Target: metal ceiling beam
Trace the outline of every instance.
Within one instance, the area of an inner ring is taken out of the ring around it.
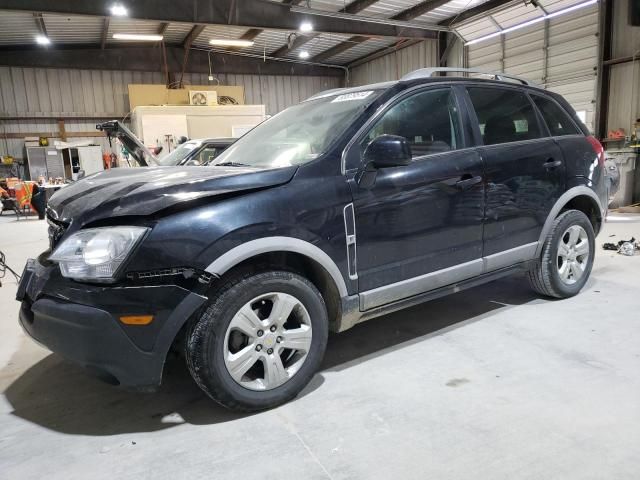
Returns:
[[[347,40],[318,54],[312,58],[312,61],[317,62],[323,62],[330,58],[340,54],[350,49],[356,45],[363,43],[371,38],[367,36],[352,36]]]
[[[197,38],[201,34],[205,27],[204,25],[194,25],[188,34],[183,42],[182,46],[184,50],[182,67],[181,70],[179,83],[179,87],[182,88],[183,84],[183,79],[187,66],[190,54],[190,50],[193,43]]]
[[[160,35],[164,35],[166,31],[170,24],[169,22],[162,22],[159,27],[157,33]]]
[[[35,21],[38,28],[42,36],[48,37],[48,33],[47,32],[45,23],[41,13],[39,12],[34,12],[33,15]]]
[[[275,57],[284,57],[292,51],[293,51],[317,37],[319,33],[314,33],[302,36],[300,35],[295,38],[291,45],[287,44],[279,48],[270,54]],[[355,0],[339,10],[339,13],[343,13],[356,14],[367,8],[380,0]]]
[[[191,47],[193,43],[197,38],[203,31],[205,29],[205,25],[194,25],[183,41],[182,47],[187,50]]]
[[[451,27],[451,26],[465,21],[477,16],[482,15],[490,11],[501,7],[510,3],[514,3],[514,0],[490,0],[470,9],[465,10],[447,19],[440,21],[438,25]]]
[[[174,0],[137,0],[128,2],[129,18],[151,20],[161,22],[180,22],[202,24],[237,25],[247,27],[295,31],[308,16],[303,13],[289,11],[292,5],[266,0],[185,0],[178,2]],[[431,32],[420,28],[405,26],[399,26],[353,19],[316,17],[314,21],[314,30],[320,32],[359,35],[417,38],[431,38]],[[56,13],[68,15],[87,15],[103,17],[109,14],[109,2],[101,1],[59,0],[54,2],[50,0],[0,0],[0,9],[37,12]]]
[[[409,21],[427,13],[430,11],[443,5],[451,0],[425,0],[412,7],[406,9],[389,18],[392,20]],[[312,61],[317,62],[322,62],[330,58],[346,51],[358,44],[363,43],[370,38],[363,36],[352,36],[351,38],[313,57]],[[430,33],[429,38],[434,39],[438,37],[436,32],[427,32]]]
[[[402,39],[397,44],[388,47],[384,47],[373,52],[352,62],[348,66],[348,68],[352,68],[368,62],[410,46],[415,45],[422,42],[422,40],[414,40]]]
[[[101,37],[101,49],[105,49],[107,41],[110,22],[110,17],[105,17],[103,20],[102,32]]]
[[[52,49],[45,49],[35,46],[13,46],[0,48],[0,65],[42,68],[57,68],[111,70],[156,71],[159,65],[163,64],[162,49],[157,46],[143,46],[139,44],[119,45],[113,48],[108,45],[104,50],[95,45],[70,45]],[[214,72],[218,74],[230,73],[239,74],[330,76],[344,77],[343,69],[311,65],[258,59],[230,54],[214,53],[212,57]],[[189,61],[185,71],[193,73],[208,73],[208,60],[207,51],[191,48]],[[185,50],[178,46],[166,46],[168,72],[181,72]]]

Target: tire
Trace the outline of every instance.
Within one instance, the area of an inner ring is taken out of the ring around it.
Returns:
[[[531,287],[538,293],[549,297],[560,298],[566,298],[574,296],[583,288],[592,270],[595,252],[595,236],[592,224],[583,212],[576,210],[568,210],[558,216],[544,242],[541,255],[534,266],[528,271],[528,277]],[[571,246],[573,239],[572,235],[578,235],[578,240]],[[584,254],[586,248],[588,253]]]
[[[191,324],[186,336],[186,354],[189,371],[196,382],[207,395],[220,404],[233,410],[256,411],[272,408],[293,399],[309,382],[320,366],[326,348],[328,333],[328,318],[324,300],[314,285],[302,276],[286,271],[270,271],[262,273],[250,273],[236,276],[223,285],[211,299],[204,313]],[[291,305],[290,314],[279,314],[288,311]]]

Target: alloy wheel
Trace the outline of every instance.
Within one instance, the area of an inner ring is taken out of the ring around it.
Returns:
[[[564,284],[571,285],[579,281],[584,274],[589,262],[590,249],[588,236],[586,231],[581,225],[572,225],[564,232],[559,241],[557,255],[557,268],[560,279]]]
[[[303,304],[294,296],[281,292],[271,292],[259,296],[248,302],[233,316],[226,333],[224,344],[224,359],[227,370],[233,379],[240,385],[251,390],[271,390],[283,384],[296,374],[306,359],[311,346],[312,332],[310,316]]]

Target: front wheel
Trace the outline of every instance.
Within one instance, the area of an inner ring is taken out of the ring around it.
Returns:
[[[327,312],[322,296],[312,283],[297,274],[283,271],[272,271],[263,273],[245,275],[232,279],[220,289],[199,319],[192,324],[187,336],[186,352],[189,369],[196,382],[211,398],[226,407],[238,410],[252,411],[270,408],[286,402],[295,397],[308,383],[319,367],[326,347],[328,332]]]
[[[548,296],[558,298],[567,298],[575,295],[582,289],[589,277],[593,264],[595,252],[595,234],[591,223],[583,212],[576,210],[568,210],[558,216],[544,242],[540,258],[528,273],[530,283],[533,289],[539,293]]]

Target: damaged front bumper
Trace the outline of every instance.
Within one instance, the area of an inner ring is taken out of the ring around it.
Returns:
[[[25,267],[17,293],[17,300],[21,302],[19,321],[26,333],[39,343],[51,350],[89,369],[111,383],[128,387],[148,389],[156,387],[161,383],[163,366],[169,349],[183,325],[203,304],[208,298],[176,285],[113,286],[84,284],[62,277],[57,266],[47,261],[45,255],[36,260],[30,259]],[[153,320],[147,325],[125,325],[120,320],[120,316],[153,315]]]

